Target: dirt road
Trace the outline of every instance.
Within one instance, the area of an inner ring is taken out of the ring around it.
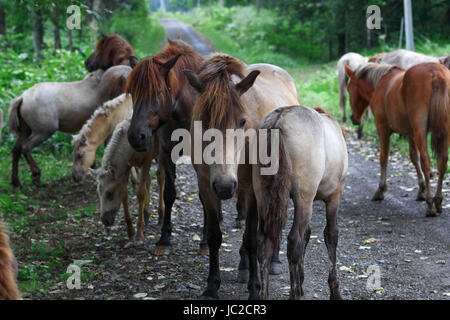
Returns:
[[[388,170],[388,190],[384,202],[369,201],[378,186],[379,166],[378,162],[379,146],[368,142],[355,140],[356,133],[351,132],[348,139],[349,167],[345,190],[340,209],[338,223],[340,230],[338,250],[338,276],[343,299],[449,299],[450,285],[450,236],[449,201],[450,181],[447,175],[444,185],[444,213],[437,218],[425,218],[425,203],[415,201],[417,186],[415,171],[409,160],[395,153],[391,154]],[[86,217],[77,222],[76,230],[83,230],[82,234],[71,232],[75,228],[68,222],[66,227],[61,226],[61,232],[66,234],[66,246],[70,252],[69,260],[92,260],[90,264],[83,265],[82,272],[92,276],[84,278],[81,290],[67,290],[65,282],[57,286],[48,294],[55,299],[198,299],[203,291],[208,273],[208,257],[199,255],[199,242],[203,218],[195,173],[190,164],[178,164],[177,169],[177,198],[173,211],[173,225],[172,252],[166,256],[154,256],[155,243],[159,234],[156,206],[157,194],[152,192],[152,209],[153,217],[147,230],[145,243],[139,247],[123,248],[127,242],[124,224],[119,220],[113,230],[111,238],[106,238],[99,218]],[[325,226],[324,205],[316,202],[311,223],[312,233],[305,259],[304,299],[328,299],[328,258],[323,237],[323,230]],[[240,246],[243,230],[235,228],[234,221],[236,214],[233,201],[226,201],[223,205],[224,220],[221,226],[224,235],[220,258],[222,283],[219,294],[222,299],[247,299],[247,286],[236,282]],[[271,299],[288,299],[289,277],[286,253],[286,236],[290,228],[293,210],[291,205],[290,218],[284,232],[281,256],[283,264],[283,274],[271,277]],[[213,49],[190,27],[173,20],[161,20],[170,37],[179,35],[202,53],[208,53]],[[45,187],[48,195],[55,189],[66,190],[65,200],[79,199],[80,188],[61,188],[61,184],[73,185],[68,178]],[[378,290],[367,289],[367,284],[376,274],[367,275],[368,267],[373,270],[379,267],[381,286]],[[95,194],[95,182],[87,179],[82,186],[82,193]],[[135,193],[129,193],[133,196],[131,207],[133,214],[137,212]]]

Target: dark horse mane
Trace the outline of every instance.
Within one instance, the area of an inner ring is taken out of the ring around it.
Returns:
[[[128,78],[127,89],[127,93],[131,94],[136,105],[145,102],[149,102],[156,97],[159,101],[161,106],[165,105],[165,100],[172,96],[178,96],[180,92],[188,83],[183,71],[186,69],[191,69],[196,70],[204,58],[190,46],[181,40],[169,40],[169,44],[160,52],[144,59],[136,65]],[[178,55],[181,55],[165,79],[160,70],[161,66]]]
[[[130,56],[134,56],[135,54],[134,50],[128,42],[116,33],[110,35],[102,37],[96,44],[95,51],[101,53],[103,61],[109,61],[113,65],[119,65],[124,60],[129,59]]]
[[[228,55],[220,54],[216,54],[202,64],[200,68],[198,76],[203,85],[203,91],[198,99],[193,111],[193,119],[203,121],[210,128],[224,129],[246,111],[241,103],[239,94],[232,84],[231,80],[233,75],[237,76],[242,79],[244,76],[245,65],[238,59]]]

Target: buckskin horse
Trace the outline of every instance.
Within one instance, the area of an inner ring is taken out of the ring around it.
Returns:
[[[275,175],[265,175],[261,173],[265,166],[260,163],[253,166],[253,182],[258,210],[258,259],[260,263],[261,293],[262,298],[267,298],[269,294],[269,261],[273,248],[277,246],[284,225],[287,219],[287,211],[290,198],[294,201],[294,220],[288,237],[287,254],[289,265],[291,284],[290,299],[298,299],[303,296],[304,264],[304,256],[311,232],[309,224],[313,211],[312,205],[315,200],[324,200],[326,207],[326,226],[324,232],[324,237],[331,265],[330,265],[328,281],[331,299],[340,299],[339,286],[336,269],[336,250],[338,239],[337,214],[344,186],[348,162],[345,134],[335,118],[326,113],[320,108],[313,109],[302,106],[290,106],[276,109],[268,113],[258,126],[259,130],[278,130],[280,138],[278,150],[272,145],[272,139],[267,138],[268,149],[278,153],[279,170]]]
[[[298,93],[292,77],[285,71],[279,67],[267,64],[257,64],[246,66],[236,58],[227,55],[217,54],[204,62],[198,71],[192,70],[184,71],[190,83],[200,94],[193,111],[191,130],[192,144],[201,143],[202,153],[206,145],[194,139],[193,131],[196,121],[201,121],[201,130],[216,129],[224,134],[228,129],[235,130],[244,130],[255,129],[263,116],[272,109],[281,106],[291,105],[299,103]],[[219,218],[221,210],[221,201],[232,198],[236,192],[243,198],[245,210],[247,214],[243,243],[240,250],[241,258],[239,269],[239,278],[248,278],[249,298],[254,299],[259,298],[259,283],[257,273],[257,257],[256,238],[251,236],[256,232],[257,209],[252,183],[252,168],[250,164],[227,163],[226,159],[239,159],[244,146],[236,147],[233,139],[229,148],[229,141],[225,141],[225,152],[215,154],[221,161],[208,165],[201,159],[195,159],[196,151],[192,152],[192,162],[197,173],[200,199],[206,214],[207,230],[207,238],[209,250],[209,273],[206,289],[202,295],[207,298],[218,298],[218,291],[221,282],[219,268],[219,251],[222,241],[222,234],[219,223]],[[247,139],[245,145],[247,151],[249,143]]]
[[[11,182],[13,186],[20,186],[18,175],[18,164],[20,157],[24,155],[31,169],[33,184],[40,185],[40,169],[31,155],[32,149],[51,137],[57,131],[72,133],[77,132],[90,117],[97,107],[104,102],[112,99],[124,89],[125,80],[132,68],[126,66],[116,66],[104,71],[99,69],[89,74],[81,81],[67,82],[45,82],[36,84],[25,91],[11,102],[8,112],[8,119],[9,133],[18,133],[18,138],[12,150],[13,161]]]
[[[448,156],[450,118],[449,114],[450,72],[444,65],[436,63],[427,63],[419,64],[407,70],[391,65],[370,63],[359,67],[354,71],[346,65],[346,72],[350,79],[348,88],[352,110],[352,122],[357,125],[369,104],[374,115],[378,134],[380,139],[380,159],[381,173],[379,186],[372,200],[379,201],[384,200],[384,194],[387,189],[386,182],[386,170],[389,152],[390,135],[395,132],[407,137],[409,143],[410,157],[415,167],[418,177],[419,188],[417,200],[421,201],[425,200],[428,206],[426,216],[434,216],[442,212],[442,185],[447,166]],[[439,174],[437,189],[434,199],[431,195],[430,180],[430,161],[427,148],[427,134],[431,130],[431,147],[437,157],[437,163]]]

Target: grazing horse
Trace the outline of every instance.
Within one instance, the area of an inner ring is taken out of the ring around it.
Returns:
[[[180,40],[169,40],[168,45],[155,55],[141,60],[135,67],[129,77],[127,93],[131,94],[133,101],[133,115],[128,133],[128,139],[131,146],[138,152],[148,151],[151,145],[152,136],[157,135],[159,142],[159,163],[164,165],[165,179],[164,196],[165,212],[161,232],[161,237],[157,243],[156,254],[162,254],[170,247],[171,223],[171,210],[176,197],[175,181],[176,175],[176,166],[171,157],[171,151],[177,143],[171,140],[172,132],[178,128],[190,129],[192,108],[197,98],[197,92],[189,84],[183,73],[185,69],[196,70],[204,58],[192,49],[193,48]],[[136,238],[143,238],[143,234],[137,234]]]
[[[122,88],[123,92],[125,80],[132,69],[127,66],[115,66],[106,71],[98,70],[86,76],[84,80],[72,82],[49,82],[39,83],[28,89],[17,98],[12,101],[8,111],[8,118],[9,132],[18,134],[18,138],[12,150],[13,163],[12,168],[12,185],[19,186],[18,169],[18,161],[23,153],[32,171],[33,182],[36,186],[40,184],[40,170],[31,155],[32,149],[51,137],[57,131],[72,133],[78,131],[89,118],[98,106],[111,99],[120,91],[117,87]]]
[[[74,147],[73,152],[73,159],[72,176],[75,182],[81,181],[94,162],[96,151],[112,134],[116,126],[121,122],[126,119],[132,110],[132,100],[130,95],[123,94],[104,103],[101,107],[97,108],[90,118],[83,126],[79,133],[73,136],[72,143]]]
[[[288,237],[287,254],[289,265],[291,284],[290,299],[300,299],[303,295],[302,285],[304,278],[304,256],[311,232],[309,224],[313,211],[312,205],[315,200],[325,201],[327,222],[324,232],[324,238],[331,263],[328,280],[331,299],[340,299],[339,286],[336,269],[336,250],[338,239],[337,214],[344,186],[348,162],[345,134],[334,117],[326,113],[320,108],[313,109],[302,106],[293,106],[278,108],[268,113],[259,124],[258,130],[279,131],[279,147],[276,151],[268,132],[266,143],[271,151],[279,153],[278,158],[279,168],[277,173],[272,175],[262,175],[261,173],[265,165],[257,164],[253,166],[253,182],[258,210],[258,255],[261,277],[261,296],[265,299],[269,297],[268,268],[273,248],[277,246],[284,225],[287,219],[287,213],[290,197],[294,204],[294,220]]]
[[[409,142],[410,156],[418,175],[419,189],[417,200],[421,201],[426,200],[428,207],[426,216],[434,216],[442,211],[442,183],[447,168],[450,118],[449,116],[450,72],[444,65],[436,63],[425,63],[417,65],[407,70],[391,65],[370,63],[360,67],[354,71],[346,65],[346,73],[351,79],[348,87],[351,102],[353,123],[357,125],[366,109],[370,105],[375,118],[377,130],[380,140],[380,157],[381,173],[379,187],[372,199],[374,201],[384,200],[384,194],[387,189],[386,182],[386,170],[389,152],[390,135],[395,132],[407,137]],[[439,176],[436,194],[434,198],[431,197],[430,179],[430,161],[427,149],[427,134],[431,130],[431,146],[437,157]]]
[[[364,64],[368,62],[368,58],[365,57],[357,53],[350,52],[342,56],[339,60],[337,64],[338,72],[338,87],[339,91],[340,105],[342,116],[342,120],[345,124],[346,120],[346,88],[349,80],[346,74],[345,75],[345,70],[344,66],[348,65],[355,69],[360,65]],[[357,131],[358,139],[361,139],[363,135],[362,131],[363,129],[363,121],[360,125]]]
[[[139,205],[137,227],[137,234],[143,234],[145,225],[148,221],[150,213],[148,206],[149,199],[148,195],[151,181],[150,172],[151,161],[157,157],[159,152],[157,137],[153,135],[152,144],[148,152],[142,153],[136,152],[129,144],[127,138],[127,133],[130,123],[130,119],[127,119],[118,124],[106,149],[102,162],[101,168],[97,170],[92,170],[98,182],[97,192],[100,200],[100,206],[101,220],[108,231],[113,224],[121,203],[123,204],[125,221],[127,225],[128,238],[132,241],[135,234],[128,206],[128,195],[127,184],[131,166],[141,167],[139,186],[137,192],[138,201]],[[159,205],[158,209],[159,217],[158,223],[161,223],[164,213],[164,205],[162,198],[164,183],[164,177],[161,164],[158,165],[157,175],[159,198]]]
[[[273,108],[300,103],[294,80],[288,73],[279,67],[267,64],[257,64],[246,66],[236,58],[226,55],[216,54],[202,64],[198,73],[189,70],[185,71],[190,83],[200,94],[193,111],[191,133],[193,147],[192,162],[197,173],[200,199],[206,214],[208,247],[210,260],[207,287],[202,296],[209,298],[218,298],[218,290],[220,286],[219,257],[219,250],[222,240],[222,234],[219,223],[219,217],[221,210],[221,201],[232,198],[236,192],[243,200],[243,204],[247,213],[246,224],[242,246],[240,250],[241,259],[239,267],[239,279],[248,278],[249,295],[251,299],[259,298],[259,284],[257,270],[256,238],[252,236],[256,231],[257,208],[252,183],[252,168],[250,164],[238,164],[235,160],[239,159],[245,145],[248,151],[249,141],[236,146],[236,139],[225,141],[226,150],[215,151],[217,160],[208,165],[201,156],[208,146],[196,139],[196,123],[200,123],[199,131],[212,129],[223,134],[214,138],[223,143],[225,132],[230,130],[254,130],[264,115]],[[196,150],[201,150],[200,156],[196,156]],[[231,162],[226,159],[236,159]]]
[[[112,66],[123,65],[129,66],[133,68],[137,61],[134,50],[128,42],[116,33],[107,36],[103,34],[101,39],[97,43],[94,52],[85,60],[85,67],[88,72],[92,72],[99,69],[106,70]]]
[[[16,283],[17,273],[17,262],[13,253],[10,247],[8,235],[5,232],[4,226],[0,223],[0,300],[16,300],[20,299],[19,291]]]

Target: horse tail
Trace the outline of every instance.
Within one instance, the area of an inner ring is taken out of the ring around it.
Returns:
[[[281,129],[276,127],[276,122],[268,132],[267,137],[267,150],[268,154],[277,150],[272,150],[271,141],[272,129],[279,130],[279,137],[278,164],[278,172],[270,175],[260,175],[261,189],[263,195],[261,202],[258,206],[258,210],[261,220],[264,233],[277,248],[282,230],[286,222],[291,188],[291,166],[288,151]],[[259,164],[260,168],[264,166]]]
[[[18,97],[12,101],[8,110],[8,123],[9,133],[14,133],[19,134],[20,132],[20,125],[18,117],[20,117],[20,107],[23,101],[23,97]]]
[[[0,224],[0,300],[19,300],[19,293],[15,279],[16,277],[16,273],[17,263],[9,245],[9,239],[4,230],[2,224]]]
[[[340,63],[338,67],[338,80],[339,100],[340,106],[342,114],[343,117],[345,113],[346,103],[346,89],[348,81],[349,80],[345,71],[345,68],[344,63]]]
[[[110,87],[108,91],[108,93],[106,101],[111,100],[126,92],[125,91],[127,82],[126,77],[125,78],[122,74],[120,77],[119,76]]]
[[[431,146],[435,156],[447,151],[446,149],[448,140],[449,108],[449,89],[446,80],[440,76],[434,75],[432,79],[432,89],[429,119],[429,127],[431,131]]]

